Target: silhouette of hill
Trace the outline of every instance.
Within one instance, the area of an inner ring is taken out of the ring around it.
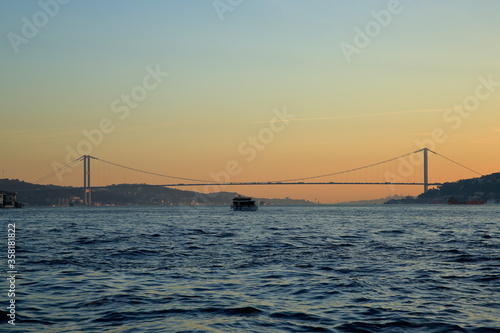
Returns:
[[[446,203],[449,198],[454,198],[460,201],[465,201],[472,198],[486,202],[500,202],[500,173],[492,173],[494,174],[486,175],[481,177],[461,180],[454,182],[447,182],[435,189],[431,189],[425,193],[420,194],[417,198],[410,198],[410,197],[399,200],[390,200],[386,203],[392,204],[393,203]]]
[[[374,199],[360,200],[344,202],[339,202],[338,205],[366,205],[379,204],[383,204],[387,202],[389,200],[398,200],[406,198],[406,197],[401,196],[397,195],[392,195],[394,196],[389,196],[384,198]]]
[[[101,188],[93,189],[92,194],[92,200],[95,205],[115,205],[119,206],[126,205],[229,205],[234,197],[237,193],[231,192],[221,192],[208,194],[204,194],[197,192],[143,184],[121,184],[119,185],[112,185]],[[8,191],[17,193],[17,201],[29,206],[58,206],[79,205],[83,204],[83,190],[80,188],[51,185],[40,185],[12,179],[0,179],[0,190]],[[286,199],[276,199],[256,198],[257,201],[264,201],[268,204],[293,205],[305,205],[314,203],[304,200]]]

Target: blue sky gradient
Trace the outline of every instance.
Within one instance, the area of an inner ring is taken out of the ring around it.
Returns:
[[[23,16],[30,21],[42,8],[39,1],[0,1],[0,24],[0,88],[1,112],[0,131],[12,139],[0,151],[4,159],[1,167],[8,170],[12,178],[31,180],[52,171],[51,162],[65,160],[67,146],[76,146],[82,139],[82,130],[95,128],[102,118],[111,118],[117,128],[91,153],[146,168],[150,165],[165,171],[168,159],[154,156],[183,156],[174,162],[168,162],[169,173],[203,178],[209,171],[223,168],[227,160],[239,158],[236,147],[272,117],[272,109],[287,107],[296,117],[289,129],[278,135],[251,168],[269,171],[270,179],[285,172],[285,178],[370,162],[379,157],[391,157],[415,148],[415,140],[443,124],[443,112],[473,93],[480,76],[500,81],[499,63],[500,49],[500,2],[491,0],[469,1],[419,1],[245,0],[220,17],[211,0],[129,1],[72,1],[59,6],[56,14],[26,43],[13,48],[8,34],[22,36]],[[498,148],[500,91],[481,103],[480,109],[457,130],[447,130],[450,138],[440,148],[492,173],[500,167],[500,158],[487,162],[473,153]],[[111,107],[112,102],[142,82],[148,67],[158,66],[170,75],[124,120],[119,120]],[[348,61],[341,48],[342,43],[354,44],[357,27],[362,30],[374,19],[373,13],[387,10],[392,2],[399,10],[371,41]],[[301,151],[309,163],[291,168]],[[324,155],[325,149],[329,155],[347,156],[338,165]],[[241,179],[254,178],[259,172],[238,175]],[[41,168],[25,166],[29,160]],[[277,151],[283,164],[275,160]],[[357,151],[353,158],[348,151]],[[380,146],[387,147],[375,153]]]

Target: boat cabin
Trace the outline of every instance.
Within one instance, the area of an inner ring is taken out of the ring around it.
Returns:
[[[235,211],[256,211],[258,208],[255,203],[255,200],[252,200],[252,198],[239,195],[233,198],[233,202],[231,206],[231,209]]]

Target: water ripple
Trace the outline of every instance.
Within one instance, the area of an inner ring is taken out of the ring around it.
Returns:
[[[18,226],[19,274],[16,296],[20,332],[290,332],[500,332],[500,226],[498,206],[480,207],[417,206],[399,207],[374,206],[358,207],[267,207],[249,214],[235,214],[226,207],[147,207],[42,209],[27,208],[21,217],[11,210],[0,217],[3,222],[14,221]],[[6,310],[0,310],[2,318],[6,318]]]

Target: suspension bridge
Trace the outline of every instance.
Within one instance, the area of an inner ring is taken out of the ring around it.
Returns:
[[[100,162],[107,165],[137,173],[158,177],[170,179],[170,183],[154,184],[136,184],[140,186],[175,187],[226,186],[250,186],[319,185],[388,185],[423,186],[423,192],[427,192],[429,187],[442,185],[443,183],[429,181],[429,153],[436,155],[469,171],[482,176],[482,174],[471,169],[447,157],[427,148],[423,148],[415,151],[378,162],[346,170],[305,177],[268,181],[236,182],[220,182],[212,180],[188,178],[162,174],[135,168],[104,160],[90,155],[84,155],[77,159],[61,167],[36,181],[35,183],[39,184],[55,176],[66,169],[77,165],[83,162],[83,186],[74,188],[83,190],[83,196],[84,204],[88,205],[92,205],[92,190],[109,187],[109,185],[103,186],[92,186],[91,161]],[[407,181],[402,177],[398,177],[399,181],[353,181],[319,181],[329,177],[334,177],[359,171],[382,166],[390,162],[397,161],[416,154],[422,154],[421,165],[422,169],[422,177],[421,181]],[[125,186],[129,187],[132,185],[128,184]]]

